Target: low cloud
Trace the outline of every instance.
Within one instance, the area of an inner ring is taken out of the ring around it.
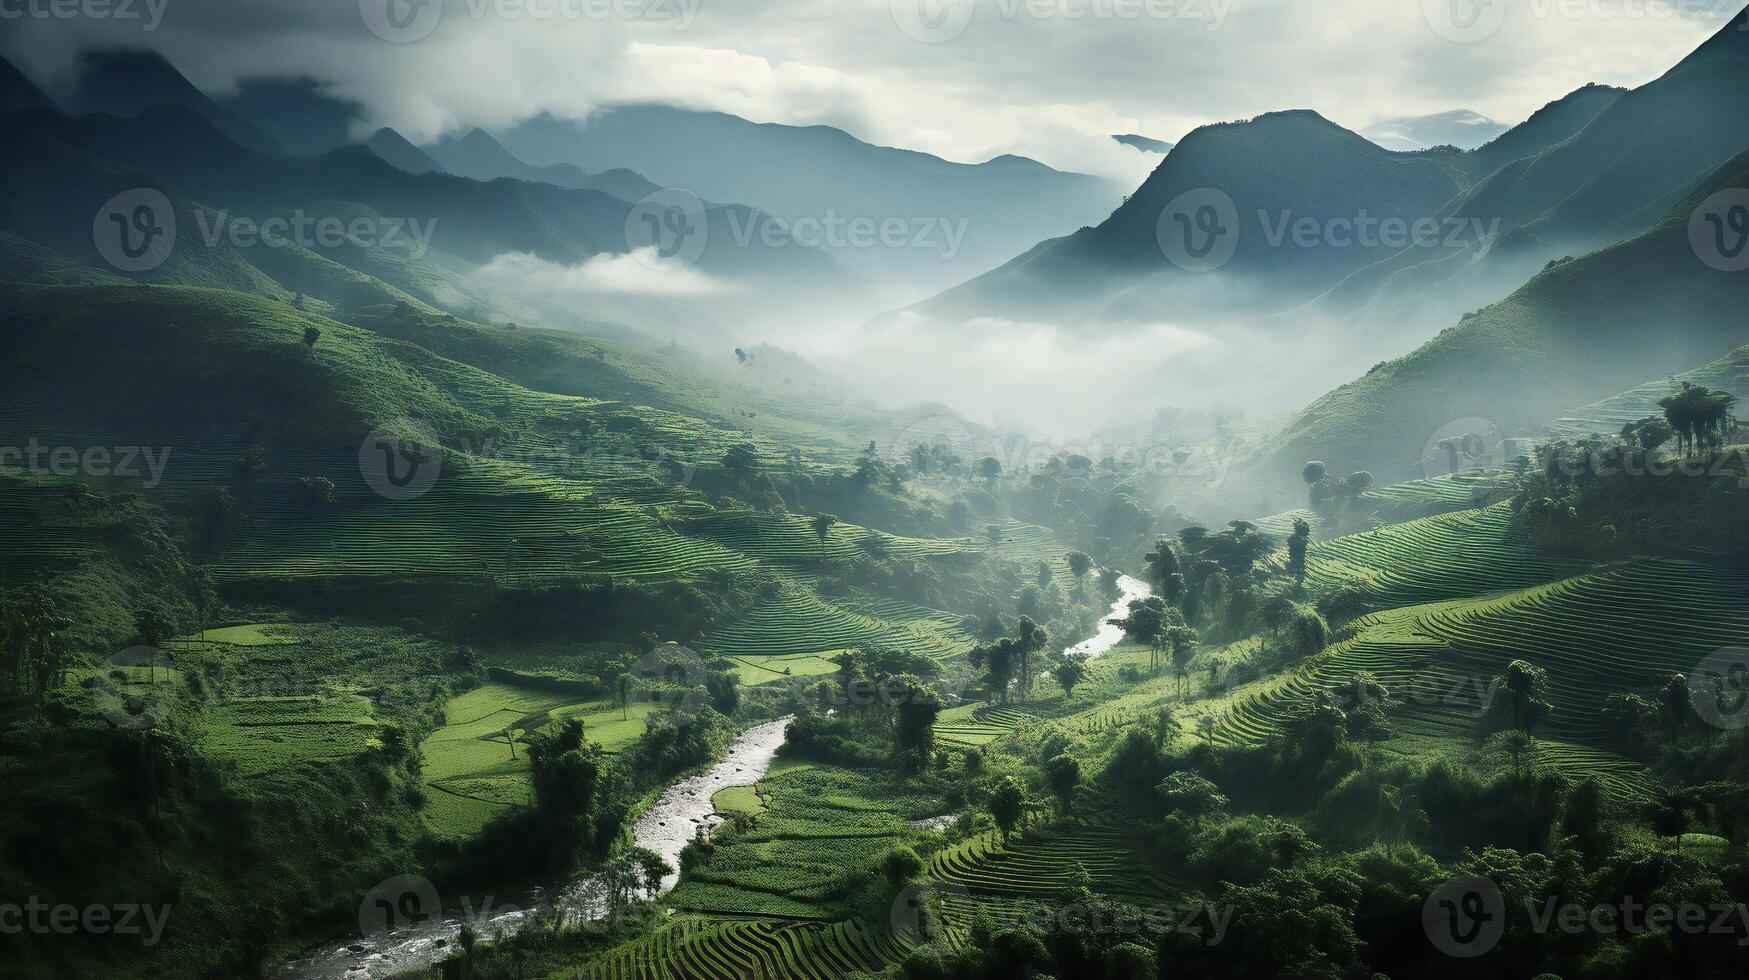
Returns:
[[[499,256],[475,273],[477,280],[490,288],[514,294],[546,293],[551,295],[594,296],[630,296],[684,298],[721,295],[736,291],[733,285],[662,257],[652,245],[628,253],[596,255],[575,266],[558,265],[526,253],[507,253]]]

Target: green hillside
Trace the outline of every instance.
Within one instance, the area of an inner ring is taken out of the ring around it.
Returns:
[[[1749,180],[1749,157],[1741,157],[1715,174],[1646,234],[1571,261],[1553,264],[1507,299],[1475,313],[1406,357],[1385,363],[1311,404],[1288,429],[1271,465],[1284,474],[1309,459],[1325,459],[1334,470],[1368,469],[1386,483],[1414,476],[1429,441],[1443,424],[1467,418],[1483,418],[1504,434],[1532,431],[1572,409],[1623,390],[1653,374],[1685,369],[1741,344],[1742,332],[1737,314],[1747,295],[1742,277],[1722,274],[1702,262],[1688,246],[1689,215],[1714,191]]]

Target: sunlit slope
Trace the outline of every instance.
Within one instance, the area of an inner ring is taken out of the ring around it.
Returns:
[[[1476,735],[1490,686],[1513,660],[1525,660],[1548,671],[1554,711],[1535,732],[1546,741],[1543,759],[1575,774],[1604,774],[1618,792],[1638,793],[1637,768],[1613,755],[1628,748],[1614,743],[1600,709],[1608,695],[1633,691],[1651,699],[1671,673],[1687,673],[1715,650],[1749,644],[1749,576],[1702,564],[1640,558],[1559,581],[1501,594],[1423,603],[1370,614],[1352,624],[1351,636],[1279,675],[1243,686],[1227,697],[1198,707],[1198,712],[1215,715],[1222,740],[1252,742],[1283,733],[1292,717],[1307,707],[1318,690],[1336,692],[1355,672],[1371,672],[1392,696],[1394,724],[1399,734],[1463,742]]]
[[[1716,172],[1703,188],[1644,235],[1581,258],[1551,266],[1507,299],[1466,319],[1409,355],[1387,363],[1316,401],[1290,426],[1271,464],[1280,479],[1312,457],[1327,461],[1333,470],[1369,469],[1384,483],[1418,476],[1417,465],[1440,427],[1461,419],[1485,419],[1507,435],[1535,427],[1571,409],[1624,390],[1652,375],[1691,367],[1743,343],[1747,328],[1741,314],[1749,295],[1749,277],[1721,272],[1701,260],[1689,243],[1691,213],[1714,191],[1749,182],[1749,153]]]
[[[1650,381],[1617,395],[1588,405],[1552,422],[1549,427],[1553,434],[1568,438],[1584,438],[1594,435],[1613,436],[1624,424],[1648,417],[1661,417],[1663,412],[1658,402],[1679,390],[1683,382],[1730,393],[1737,397],[1739,404],[1749,404],[1749,346],[1744,346],[1701,366],[1670,377]]]

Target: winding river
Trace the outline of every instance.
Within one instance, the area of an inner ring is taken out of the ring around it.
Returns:
[[[477,935],[488,940],[518,932],[533,922],[538,910],[555,904],[538,888],[505,901],[464,899],[472,908],[452,909],[412,926],[332,944],[272,971],[276,980],[372,980],[434,965],[452,953],[464,924],[471,924]],[[724,788],[754,784],[766,775],[789,727],[787,718],[750,727],[737,738],[721,761],[702,773],[678,780],[644,811],[632,830],[634,843],[659,854],[677,868],[679,853],[701,827],[712,830],[726,818],[716,812],[711,797]],[[1117,580],[1122,594],[1101,619],[1097,633],[1067,650],[1093,659],[1103,655],[1123,639],[1123,629],[1106,621],[1126,615],[1130,601],[1151,594],[1147,584],[1128,575]],[[571,920],[594,920],[606,914],[602,883],[596,876],[585,876],[567,886],[555,905]],[[660,891],[665,893],[677,884],[677,873],[663,881]],[[936,820],[951,821],[952,814]]]
[[[1119,575],[1118,584],[1122,594],[1112,605],[1109,611],[1101,618],[1098,630],[1095,635],[1067,649],[1066,653],[1083,655],[1091,659],[1101,656],[1117,645],[1125,636],[1122,628],[1109,622],[1113,618],[1127,617],[1129,602],[1152,594],[1150,588],[1145,582],[1127,575]]]
[[[420,924],[326,946],[271,973],[278,980],[372,980],[434,965],[451,954],[466,923],[484,940],[516,933],[534,921],[537,909],[553,905],[546,893],[536,890],[502,901],[463,898],[463,904],[474,908],[451,909]],[[673,783],[644,811],[632,830],[635,844],[660,854],[671,866],[678,866],[678,855],[700,827],[712,829],[724,820],[711,803],[714,793],[729,787],[753,784],[766,775],[788,727],[788,718],[753,726],[740,734],[723,759],[708,770]],[[596,876],[585,876],[568,886],[556,904],[568,919],[589,920],[604,917],[606,904],[602,884]],[[662,883],[661,893],[671,889],[678,881],[677,872]]]

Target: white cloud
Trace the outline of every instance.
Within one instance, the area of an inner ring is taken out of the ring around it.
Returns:
[[[576,266],[560,266],[526,253],[507,253],[497,257],[474,274],[484,285],[514,294],[544,293],[550,295],[607,296],[694,297],[720,295],[734,291],[734,287],[697,270],[660,257],[655,246],[647,246],[628,253],[594,255]]]
[[[223,4],[173,4],[154,33],[104,21],[9,20],[0,50],[38,76],[65,80],[68,54],[77,44],[144,45],[162,49],[201,86],[222,89],[251,74],[313,74],[369,106],[371,125],[393,125],[417,141],[463,125],[501,128],[542,110],[580,118],[607,100],[647,99],[736,113],[757,121],[838,125],[871,142],[921,149],[961,161],[1017,152],[1062,167],[1132,178],[1145,171],[1148,158],[1107,144],[1115,131],[1175,141],[1196,125],[1285,108],[1311,108],[1356,129],[1382,119],[1466,108],[1512,122],[1589,81],[1635,86],[1656,76],[1723,24],[1735,8],[1644,0],[1550,0],[1511,4],[1500,30],[1477,43],[1455,44],[1430,29],[1420,0],[974,0],[974,16],[963,34],[945,43],[922,44],[898,29],[893,8],[914,0],[625,0],[692,17],[626,20],[500,15],[516,9],[599,9],[576,0],[540,0],[519,6],[490,0],[446,0],[442,21],[424,41],[387,45],[363,29],[356,2],[287,5],[283,0],[231,0]],[[1100,11],[1179,11],[1176,16],[1100,16]]]

